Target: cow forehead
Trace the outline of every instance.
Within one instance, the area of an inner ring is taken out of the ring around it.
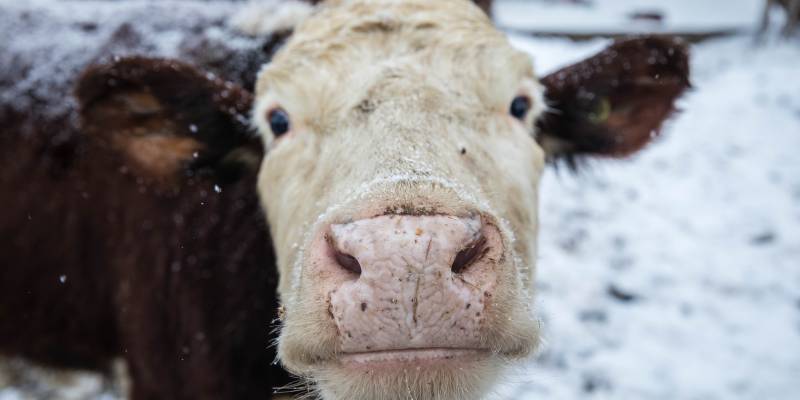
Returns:
[[[535,79],[529,57],[513,49],[503,34],[496,30],[482,11],[466,0],[421,1],[417,0],[357,0],[331,4],[300,25],[287,45],[260,74],[255,93],[264,107],[278,102],[294,114],[304,112],[310,114],[303,116],[319,122],[322,115],[339,115],[367,101],[411,94],[459,98],[442,106],[457,106],[461,108],[505,109],[524,79]]]

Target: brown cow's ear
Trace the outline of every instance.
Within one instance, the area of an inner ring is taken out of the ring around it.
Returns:
[[[160,182],[172,182],[195,170],[209,170],[225,179],[232,180],[245,168],[256,168],[263,154],[261,142],[250,130],[247,116],[253,100],[249,92],[237,86],[200,71],[191,65],[172,60],[131,57],[88,68],[77,82],[76,94],[80,104],[81,123],[84,132],[110,147],[123,153],[126,162],[140,177]]]
[[[545,95],[549,108],[537,122],[537,140],[547,153],[549,160],[566,160],[572,167],[580,156],[624,157],[640,149],[658,134],[663,122],[674,112],[676,99],[690,86],[689,77],[688,51],[685,45],[678,40],[664,37],[646,37],[617,41],[595,56],[546,76],[542,81],[546,89]]]

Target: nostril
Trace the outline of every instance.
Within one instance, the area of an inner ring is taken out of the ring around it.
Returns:
[[[334,256],[337,262],[341,267],[350,272],[360,275],[361,273],[361,268],[360,264],[356,258],[351,255],[343,253],[339,251],[335,251],[335,255]]]
[[[359,262],[355,257],[340,250],[333,236],[328,233],[325,237],[325,241],[327,242],[332,255],[338,265],[347,271],[360,276],[361,272],[361,266]]]
[[[459,252],[456,256],[451,267],[452,273],[462,273],[471,265],[478,260],[481,255],[485,253],[485,248],[486,240],[484,236],[481,236],[470,245]]]

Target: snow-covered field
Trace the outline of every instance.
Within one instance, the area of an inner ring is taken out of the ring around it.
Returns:
[[[800,45],[796,43],[753,49],[749,36],[704,43],[693,48],[693,92],[680,103],[685,111],[673,120],[663,137],[632,160],[621,162],[596,162],[580,176],[550,170],[545,178],[542,193],[538,305],[546,342],[540,357],[504,392],[502,398],[521,399],[558,398],[669,399],[800,399],[800,142]],[[577,45],[560,41],[526,40],[518,43],[540,60],[544,70],[602,45],[598,43]]]
[[[596,161],[578,175],[549,169],[542,184],[541,228],[537,307],[540,313],[545,340],[541,353],[497,392],[498,399],[713,399],[792,400],[800,398],[800,42],[775,42],[756,49],[748,35],[702,43],[693,47],[693,91],[680,102],[683,113],[672,120],[662,137],[630,161]],[[531,54],[541,74],[601,49],[605,41],[575,43],[558,39],[538,39],[514,36],[513,43]],[[87,389],[73,396],[58,393],[48,398],[112,399],[107,386],[88,376],[63,386]],[[736,0],[727,4],[720,14],[737,24],[757,20],[758,0]],[[33,399],[28,387],[1,387],[9,382],[0,367],[0,400]],[[694,13],[720,1],[674,1],[674,15],[693,15],[693,25],[699,17]],[[520,2],[499,3],[498,15],[509,14]],[[667,3],[638,1],[638,6]],[[593,18],[579,7],[582,18]]]

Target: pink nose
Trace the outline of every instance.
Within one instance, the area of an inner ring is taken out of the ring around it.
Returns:
[[[463,218],[448,216],[411,216],[402,215],[377,217],[329,227],[327,268],[347,271],[348,278],[337,282],[330,292],[330,311],[339,330],[343,353],[426,348],[477,348],[481,346],[481,328],[486,320],[485,314],[497,281],[496,265],[503,253],[501,236],[497,228],[489,224],[484,225],[479,217]]]

